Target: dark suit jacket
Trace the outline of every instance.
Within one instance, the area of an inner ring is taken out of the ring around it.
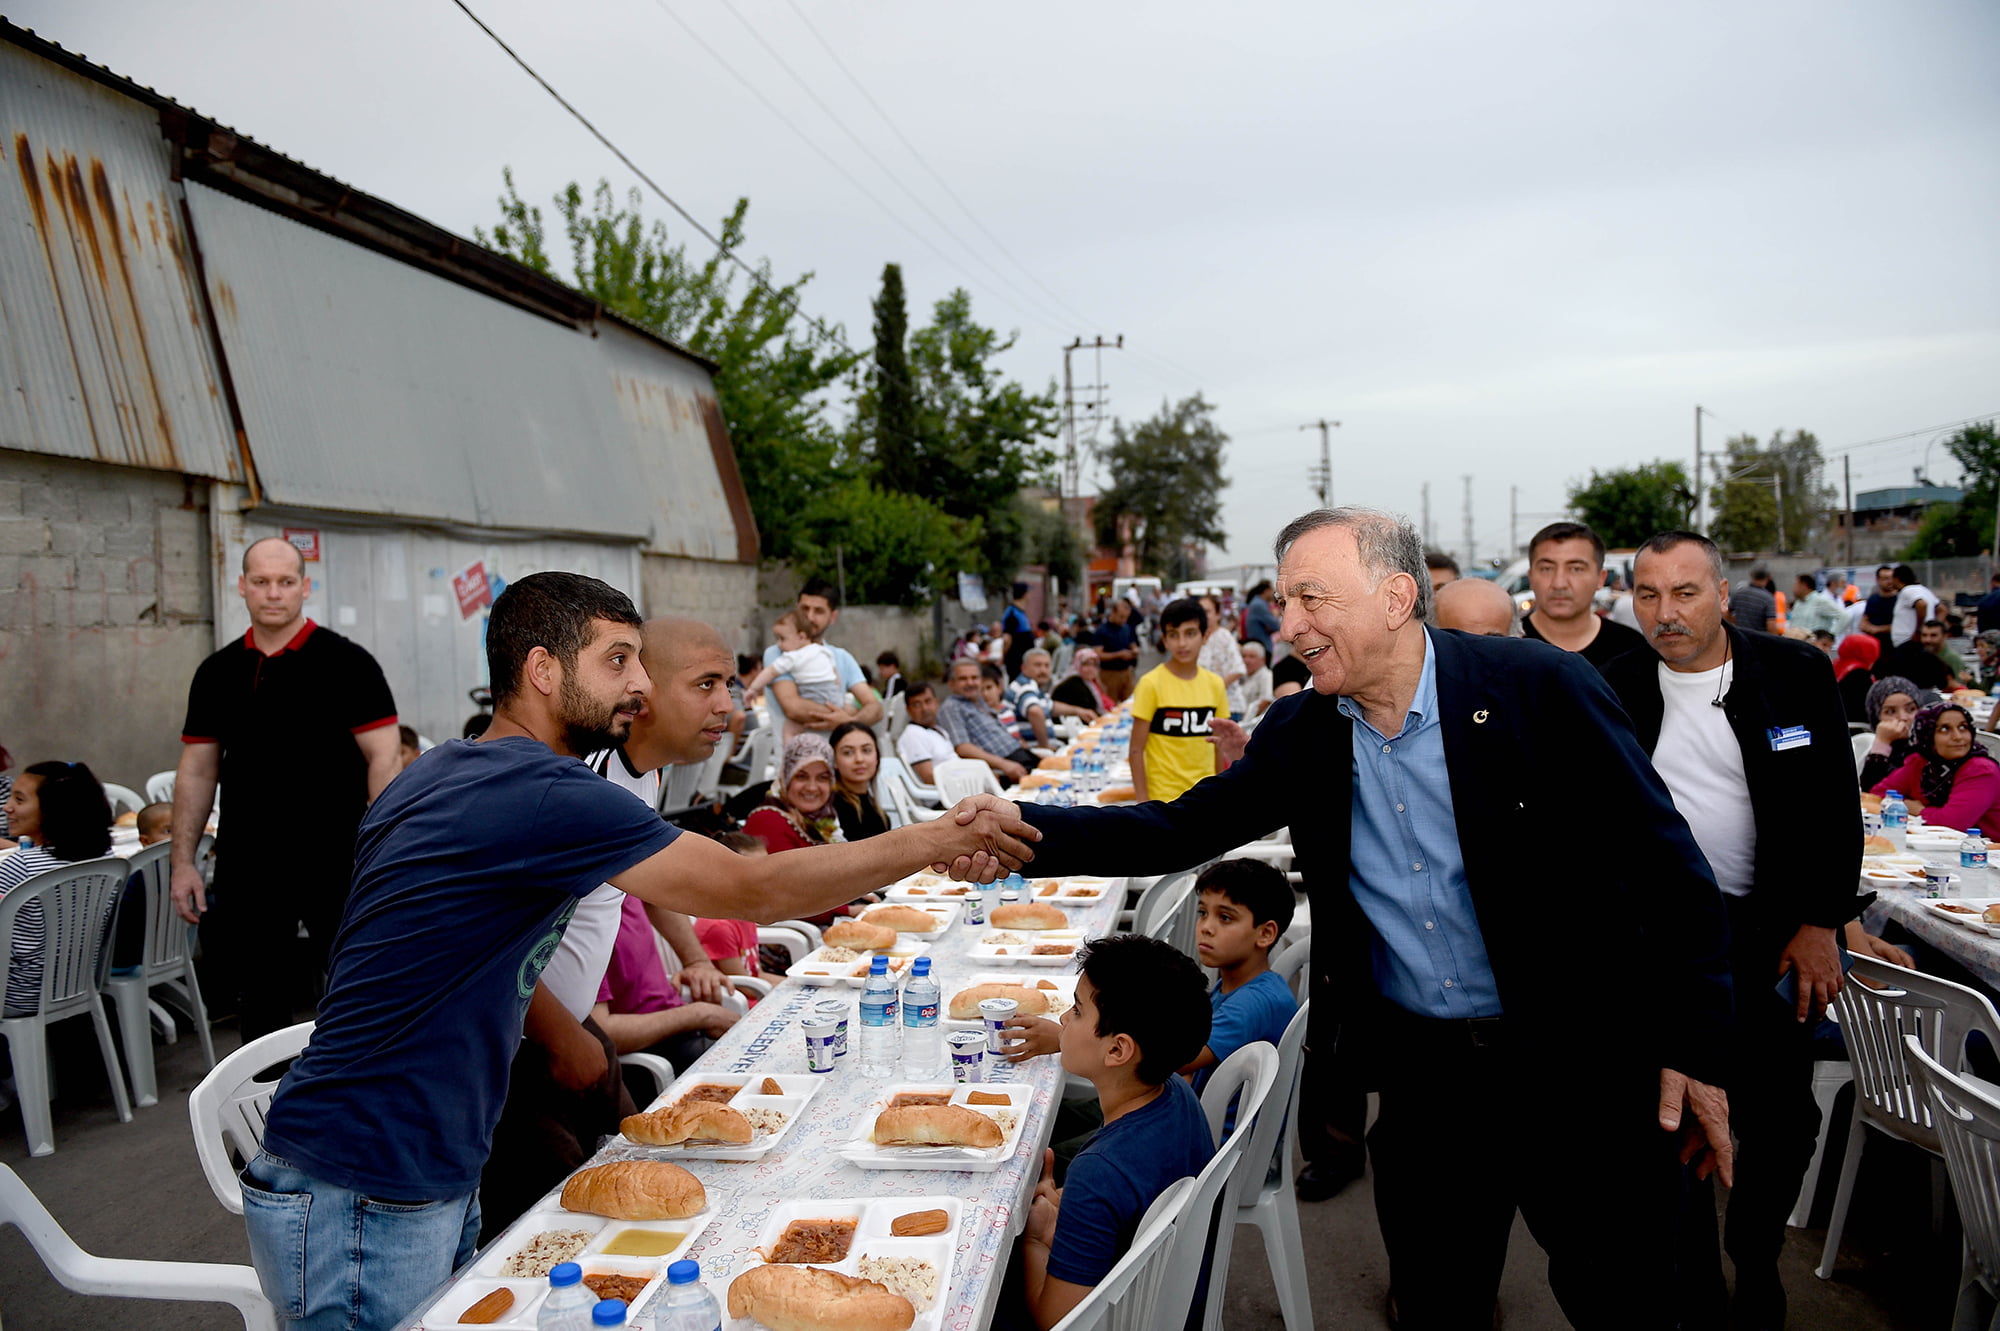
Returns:
[[[1610,691],[1588,662],[1544,644],[1431,630],[1453,803],[1467,879],[1504,1008],[1516,1037],[1555,1059],[1619,1059],[1719,1083],[1731,1012],[1726,918],[1708,867]],[[1254,731],[1245,758],[1172,802],[1117,808],[1024,807],[1024,817],[1043,831],[1034,873],[1160,874],[1191,867],[1288,824],[1313,915],[1310,1047],[1353,1053],[1369,1068],[1382,1000],[1373,976],[1374,933],[1349,886],[1353,726],[1331,697],[1309,689],[1275,703]],[[1318,1058],[1307,1075],[1324,1076],[1333,1061]]]
[[[1724,708],[1741,749],[1757,836],[1752,893],[1759,922],[1781,948],[1802,923],[1837,928],[1856,916],[1861,836],[1853,754],[1843,702],[1826,655],[1810,644],[1726,626],[1735,665]],[[1648,755],[1658,746],[1663,717],[1657,654],[1651,651],[1624,656],[1606,668],[1605,677],[1622,702]],[[1807,726],[1813,740],[1804,748],[1773,750],[1768,730],[1796,725]]]

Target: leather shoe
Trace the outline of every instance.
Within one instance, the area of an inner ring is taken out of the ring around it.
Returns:
[[[1350,1152],[1342,1152],[1333,1160],[1308,1164],[1295,1179],[1295,1194],[1298,1200],[1308,1202],[1320,1202],[1332,1198],[1361,1176],[1364,1170],[1365,1156],[1359,1147]]]

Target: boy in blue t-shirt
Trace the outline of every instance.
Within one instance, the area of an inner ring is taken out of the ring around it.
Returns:
[[[1129,1247],[1146,1210],[1172,1182],[1200,1173],[1215,1151],[1200,1103],[1186,1079],[1173,1073],[1193,1059],[1209,1036],[1203,976],[1193,961],[1165,942],[1132,933],[1097,939],[1082,950],[1074,1005],[1061,1018],[1060,1050],[1063,1069],[1093,1082],[1105,1124],[1069,1167],[1063,1187],[1055,1187],[1053,1151],[1047,1153],[1022,1240],[1022,1272],[1029,1311],[1036,1325],[1046,1331],[1073,1309],[1111,1270]]]
[[[1214,1068],[1244,1046],[1262,1040],[1277,1047],[1298,1006],[1289,986],[1270,967],[1270,953],[1291,923],[1297,899],[1284,873],[1266,862],[1239,858],[1212,864],[1198,879],[1197,945],[1200,963],[1218,972],[1218,983],[1208,992],[1212,1017],[1208,1041],[1197,1056],[1180,1069],[1198,1094],[1203,1090]]]

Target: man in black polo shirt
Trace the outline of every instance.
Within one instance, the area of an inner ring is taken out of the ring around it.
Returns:
[[[1530,540],[1528,578],[1536,598],[1532,611],[1522,619],[1522,635],[1578,654],[1601,672],[1612,659],[1647,644],[1642,634],[1596,614],[1592,597],[1604,582],[1605,544],[1588,525],[1564,521],[1545,526]]]
[[[281,538],[264,538],[246,549],[238,585],[252,622],[244,637],[211,655],[198,669],[191,686],[173,808],[172,895],[182,917],[202,924],[202,944],[223,1003],[235,998],[244,1042],[291,1024],[295,979],[303,973],[318,981],[347,896],[357,830],[366,807],[400,770],[398,716],[382,671],[366,649],[304,617],[307,584],[302,553]],[[217,898],[212,910],[193,857],[220,782],[229,789],[228,809],[215,845]],[[311,936],[308,955],[297,956],[300,922]]]

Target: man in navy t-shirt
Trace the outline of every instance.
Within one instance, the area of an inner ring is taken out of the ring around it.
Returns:
[[[512,583],[493,606],[486,637],[496,716],[480,742],[448,742],[408,769],[373,805],[360,830],[352,889],[335,943],[326,997],[310,1044],[283,1079],[269,1112],[262,1150],[241,1175],[251,1255],[280,1318],[307,1327],[390,1328],[416,1311],[421,1297],[472,1255],[479,1227],[478,1186],[534,986],[579,900],[605,880],[652,903],[704,916],[768,920],[824,911],[928,864],[986,880],[1030,857],[1015,807],[989,798],[961,804],[957,814],[850,845],[827,846],[772,860],[742,858],[704,837],[681,837],[642,803],[593,773],[578,756],[623,741],[649,690],[636,611],[624,594],[590,577],[543,572]]]

